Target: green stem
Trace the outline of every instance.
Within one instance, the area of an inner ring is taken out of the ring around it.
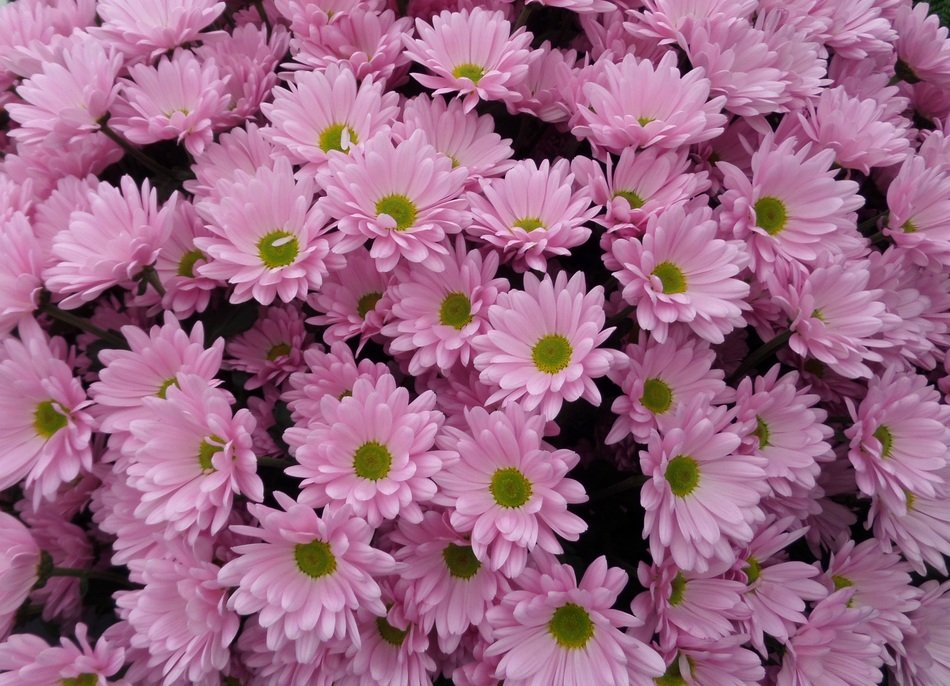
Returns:
[[[642,474],[635,474],[592,494],[589,499],[591,503],[603,500],[621,494],[635,490],[640,488],[650,478]]]
[[[101,132],[118,145],[130,156],[152,172],[171,180],[176,180],[176,176],[173,172],[156,161],[139,149],[134,146],[123,136],[108,125],[108,115],[99,121]]]
[[[139,277],[154,288],[154,289],[161,297],[165,296],[166,292],[156,271],[153,266],[149,265],[144,268],[140,274]]]
[[[61,309],[52,303],[47,303],[41,307],[39,311],[60,322],[94,335],[114,348],[128,348],[128,344],[122,336],[97,326],[87,319]]]
[[[737,370],[727,378],[727,383],[731,385],[746,375],[751,371],[757,368],[760,364],[771,356],[788,342],[792,334],[791,330],[786,330],[765,343],[746,358]]]
[[[878,231],[867,238],[872,245],[877,245],[887,241],[887,236],[881,231]]]
[[[630,316],[635,312],[636,308],[631,305],[627,305],[624,309],[614,316],[609,318],[606,323],[607,326],[615,326],[625,321],[629,320]]]
[[[259,16],[265,27],[267,32],[267,36],[270,37],[273,33],[273,26],[267,14],[262,0],[254,0],[253,3]]]
[[[263,467],[279,469],[284,469],[294,463],[287,460],[267,457],[258,457],[257,462],[259,467]]]
[[[123,576],[105,571],[80,569],[54,566],[48,570],[48,577],[70,577],[84,579],[94,579],[109,582],[125,588],[133,589],[141,587]]]
[[[526,4],[523,8],[516,20],[512,28],[512,32],[526,25],[529,18],[536,8],[535,4],[530,5]]]

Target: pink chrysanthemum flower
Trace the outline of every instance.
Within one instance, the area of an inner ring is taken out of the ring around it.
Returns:
[[[622,294],[625,301],[635,306],[637,321],[659,342],[666,341],[671,323],[684,322],[700,337],[713,343],[722,343],[725,334],[746,323],[742,313],[750,307],[744,302],[750,291],[749,285],[737,277],[746,262],[746,252],[740,242],[717,239],[717,223],[711,219],[711,211],[704,206],[690,212],[682,205],[676,205],[659,215],[649,218],[643,240],[618,238],[611,244],[611,256],[620,267],[614,272],[623,287]]]
[[[210,278],[226,280],[235,286],[229,301],[238,303],[253,299],[267,306],[278,297],[285,303],[305,296],[309,291],[319,289],[330,269],[341,267],[343,261],[331,253],[333,237],[326,237],[325,216],[311,205],[315,189],[311,180],[296,181],[289,161],[281,156],[273,168],[261,167],[252,175],[237,172],[232,182],[219,182],[220,198],[198,202],[195,209],[205,218],[214,238],[195,238],[196,247],[210,257],[210,261],[197,269],[198,273]]]
[[[730,427],[724,427],[722,413],[710,413],[707,399],[701,396],[688,401],[650,437],[647,449],[640,454],[641,469],[650,479],[642,487],[640,500],[645,512],[643,534],[648,537],[654,559],[661,559],[667,549],[678,568],[688,571],[706,571],[714,560],[730,562],[736,557],[732,546],[748,544],[754,533],[752,524],[764,517],[758,505],[767,488],[764,458],[735,454],[742,440]]]
[[[606,207],[604,213],[596,219],[611,231],[634,229],[641,234],[649,217],[660,213],[672,206],[689,200],[709,189],[708,172],[689,173],[690,164],[686,150],[662,151],[654,148],[640,151],[625,147],[615,165],[612,158],[608,158],[606,174],[598,163],[589,158],[577,157],[572,160],[572,169],[578,182],[588,187],[593,203]]]
[[[182,551],[163,558],[153,557],[131,561],[129,565],[133,573],[139,576],[145,587],[140,590],[117,592],[115,598],[119,615],[127,621],[133,630],[129,643],[131,647],[148,651],[148,667],[161,670],[163,686],[185,683],[209,685],[220,682],[220,674],[226,670],[231,660],[230,645],[237,635],[240,624],[239,616],[227,607],[227,589],[218,580],[219,566],[195,556],[191,551]]]
[[[521,99],[515,88],[527,75],[529,63],[541,55],[529,49],[532,35],[522,28],[512,33],[510,24],[501,12],[476,7],[458,12],[444,11],[432,18],[431,25],[416,18],[416,29],[419,39],[404,34],[403,39],[407,53],[411,59],[425,66],[432,74],[413,74],[414,78],[427,88],[435,88],[434,94],[457,92],[462,96],[465,111],[471,111],[479,100],[513,100]]]
[[[488,611],[488,620],[493,631],[493,643],[485,650],[486,657],[501,656],[494,675],[508,686],[536,686],[542,684],[568,684],[595,683],[607,686],[654,686],[654,679],[660,677],[664,668],[663,660],[653,649],[622,629],[639,625],[638,620],[630,614],[611,608],[626,583],[628,574],[617,568],[608,568],[605,556],[592,561],[578,584],[573,568],[554,562],[537,570],[528,568],[518,579],[518,589],[504,595],[500,604]]]
[[[196,157],[190,170],[196,178],[183,181],[183,188],[195,196],[195,202],[211,199],[219,200],[223,192],[228,188],[228,184],[218,184],[222,181],[233,182],[240,171],[252,177],[261,167],[274,168],[276,147],[263,136],[261,128],[252,122],[247,122],[244,127],[237,127],[220,135],[218,141],[208,145],[202,154]]]
[[[950,639],[950,583],[931,579],[923,582],[920,587],[921,595],[919,599],[920,606],[909,615],[915,631],[906,636],[896,659],[892,674],[898,686],[940,686],[950,682],[950,662],[944,649]]]
[[[163,57],[155,68],[144,63],[129,67],[130,79],[123,79],[122,95],[128,103],[120,102],[110,123],[133,143],[146,144],[164,140],[175,140],[184,144],[189,153],[198,156],[212,140],[213,130],[223,119],[228,110],[231,98],[224,90],[229,77],[221,78],[214,60],[200,62],[189,50],[178,50],[170,57]]]
[[[872,528],[875,538],[887,553],[896,547],[917,573],[922,575],[929,574],[927,565],[947,575],[947,559],[950,555],[950,503],[944,487],[936,497],[917,496],[911,491],[904,492],[904,503],[873,496],[867,524]],[[945,475],[950,477],[950,471]]]
[[[577,272],[569,280],[566,272],[559,272],[553,281],[548,274],[540,281],[532,272],[524,275],[524,290],[499,294],[497,302],[489,308],[490,331],[475,338],[473,343],[477,352],[474,362],[484,383],[498,387],[488,402],[502,401],[507,405],[517,402],[527,411],[539,410],[549,421],[556,417],[564,401],[572,402],[582,397],[597,406],[602,399],[593,379],[604,376],[621,358],[620,351],[598,348],[613,331],[613,327],[603,328],[605,321],[603,288],[597,285],[588,293],[583,272]]]
[[[895,367],[888,367],[882,374],[873,376],[869,382],[867,394],[857,407],[850,398],[845,400],[854,423],[844,431],[851,442],[848,457],[854,466],[857,485],[863,493],[891,500],[896,503],[906,501],[906,492],[933,498],[944,483],[942,475],[950,463],[950,407],[942,403],[938,390],[929,385],[925,377],[907,372]]]
[[[124,474],[116,474],[115,465],[103,464],[107,461],[117,462],[124,468],[123,459],[117,450],[109,450],[103,457],[103,462],[96,466],[95,474],[100,478],[101,484],[94,490],[89,509],[92,513],[92,519],[100,530],[111,536],[111,562],[115,565],[122,565],[136,559],[142,559],[163,554],[154,552],[165,549],[168,545],[164,538],[165,528],[163,524],[148,525],[134,514],[141,499],[141,493],[127,484]]]
[[[379,334],[389,314],[389,299],[385,297],[393,279],[391,273],[382,273],[376,267],[376,263],[365,248],[360,247],[345,255],[345,267],[329,273],[321,289],[308,295],[308,304],[320,314],[308,319],[307,323],[326,327],[323,333],[323,340],[330,344],[359,336],[359,346]]]
[[[792,320],[790,327],[792,334],[789,343],[792,350],[800,356],[815,358],[843,376],[850,378],[871,377],[871,371],[866,363],[879,361],[881,357],[870,349],[883,345],[876,337],[882,326],[881,314],[886,310],[879,298],[879,291],[867,288],[870,275],[866,262],[857,260],[844,260],[817,267],[810,274],[796,268],[789,269],[788,278],[779,278],[774,274],[767,277],[770,291]]]
[[[687,635],[682,636],[666,670],[657,683],[664,685],[668,683],[678,686],[762,686],[766,673],[761,660],[754,652],[744,647],[746,636],[739,634],[712,641],[692,638]]]
[[[416,617],[420,626],[428,633],[435,627],[440,649],[447,654],[455,651],[465,632],[471,627],[482,626],[488,608],[494,605],[498,594],[510,590],[506,579],[478,560],[468,539],[455,531],[449,523],[449,514],[435,511],[427,511],[421,523],[411,524],[399,519],[397,528],[388,538],[396,546],[393,553],[396,560],[405,564],[405,568],[395,586],[396,593],[402,599],[410,616]]]
[[[437,502],[451,507],[450,524],[461,533],[471,533],[471,545],[477,560],[511,578],[518,577],[524,569],[530,553],[536,548],[552,554],[561,554],[562,548],[556,536],[575,541],[588,526],[581,518],[567,510],[567,505],[585,502],[587,498],[582,484],[565,476],[580,460],[576,452],[564,449],[554,450],[543,440],[545,421],[541,416],[528,414],[516,403],[491,414],[478,406],[465,411],[467,426],[463,429],[447,427],[439,444],[457,451],[460,458],[434,477],[440,488]]]
[[[574,108],[573,93],[577,90],[578,84],[574,67],[577,61],[577,54],[575,50],[566,50],[555,48],[546,39],[537,49],[542,56],[531,61],[527,77],[516,86],[521,99],[506,102],[506,108],[510,114],[524,113],[532,115],[545,122],[560,125],[564,124],[569,120]]]
[[[472,206],[473,220],[467,232],[502,251],[515,268],[521,270],[528,268],[545,272],[548,256],[570,256],[570,249],[586,242],[592,231],[583,224],[596,214],[599,208],[590,206],[591,199],[586,191],[574,191],[574,179],[568,160],[560,159],[552,165],[547,159],[538,164],[530,160],[520,161],[500,179],[484,182],[480,193],[468,192],[468,199]]]
[[[895,70],[900,78],[911,83],[919,81],[929,82],[944,89],[950,87],[950,41],[947,27],[942,25],[938,16],[932,13],[929,3],[920,3],[909,5],[903,3],[897,8],[893,24],[898,38],[894,45],[898,60]]]
[[[384,92],[383,84],[368,77],[358,83],[354,72],[345,66],[333,64],[327,67],[326,71],[298,72],[287,88],[274,88],[274,102],[264,104],[261,108],[272,124],[262,132],[297,164],[304,164],[304,171],[314,173],[326,166],[329,151],[347,152],[355,145],[369,140],[378,133],[387,131],[398,112],[398,96],[393,92]]]
[[[375,528],[384,520],[399,517],[411,522],[420,522],[423,515],[419,505],[431,500],[436,493],[436,485],[432,479],[454,455],[451,451],[433,450],[437,433],[444,420],[442,413],[434,410],[435,394],[429,391],[410,402],[408,390],[397,387],[392,375],[384,375],[374,383],[367,379],[356,379],[350,395],[340,398],[326,395],[321,402],[321,422],[311,424],[306,442],[294,451],[298,464],[287,469],[286,474],[302,478],[299,502],[317,507],[347,504],[355,515],[364,518]]]
[[[711,21],[747,18],[756,10],[757,3],[753,0],[714,0],[698,3],[688,0],[644,0],[643,9],[630,10],[627,15],[632,21],[625,24],[626,30],[637,36],[657,40],[662,44],[677,42],[682,36],[683,29],[694,24],[702,25]]]
[[[887,191],[887,201],[889,213],[887,225],[883,230],[899,248],[909,250],[915,262],[923,266],[934,263],[945,269],[950,263],[950,169],[939,165],[930,165],[921,156],[910,156],[904,163]]]
[[[42,72],[24,81],[17,89],[17,94],[25,101],[7,104],[5,108],[20,126],[11,130],[9,135],[22,145],[48,142],[67,146],[74,137],[87,135],[98,130],[100,118],[107,114],[118,91],[115,81],[122,64],[122,57],[86,34],[80,33],[63,45],[51,60],[44,62]]]
[[[837,171],[832,168],[835,158],[834,151],[827,148],[812,152],[810,144],[796,151],[797,140],[789,139],[775,145],[769,136],[752,156],[751,176],[732,164],[720,161],[717,165],[724,178],[724,186],[718,218],[723,227],[731,227],[734,236],[748,244],[754,267],[760,275],[771,270],[775,260],[792,260],[812,266],[822,254],[842,253],[840,241],[835,235],[848,231],[855,232],[856,210],[864,203],[856,182],[835,179]]]
[[[4,255],[4,259],[0,265],[0,335],[8,335],[22,319],[31,317],[38,306],[42,288],[41,272],[47,260],[47,251],[44,245],[37,237],[24,212],[16,211],[8,219],[0,219],[0,254]]]
[[[637,343],[628,345],[624,350],[627,360],[613,368],[608,376],[622,388],[622,394],[614,402],[611,409],[618,416],[605,440],[606,444],[615,444],[630,434],[641,443],[646,442],[660,417],[674,412],[678,406],[690,398],[702,395],[714,403],[724,403],[732,397],[724,381],[724,372],[713,368],[716,357],[708,343],[690,335],[686,327],[675,327],[664,343],[658,343],[646,332],[641,331]]]
[[[304,325],[304,316],[300,309],[292,305],[266,307],[250,330],[228,342],[226,350],[229,357],[227,365],[231,368],[250,374],[251,378],[244,383],[244,388],[253,389],[266,385],[279,386],[291,373],[303,370],[303,352],[307,335]]]
[[[694,69],[682,77],[676,66],[678,56],[672,51],[666,53],[655,66],[649,59],[638,60],[634,55],[627,54],[619,64],[603,58],[595,65],[593,77],[582,86],[582,98],[572,119],[572,133],[579,138],[588,139],[594,147],[618,154],[626,147],[640,147],[657,146],[666,150],[712,139],[723,132],[726,118],[721,112],[726,99],[722,95],[709,100],[710,84],[702,69]],[[630,83],[638,83],[638,88],[629,88]]]
[[[416,130],[422,130],[428,142],[453,161],[453,166],[466,167],[470,184],[483,177],[493,177],[502,174],[516,163],[511,159],[513,152],[510,139],[503,139],[494,131],[495,123],[490,116],[471,111],[465,112],[462,101],[452,100],[447,103],[444,98],[423,94],[409,100],[404,104],[400,120],[393,125],[392,135],[398,140],[408,139]]]
[[[0,588],[4,589],[0,597],[0,640],[6,638],[14,622],[15,614],[29,595],[31,590],[38,580],[38,570],[41,554],[40,548],[27,527],[16,518],[4,512],[0,512]]]
[[[842,589],[822,600],[811,611],[807,623],[800,626],[787,642],[781,669],[775,679],[776,686],[797,686],[815,683],[815,674],[826,683],[836,683],[842,686],[865,686],[879,683],[883,676],[880,669],[882,663],[881,648],[867,632],[867,619],[874,611],[870,608],[853,608],[848,605],[854,590]]]
[[[25,319],[19,325],[19,338],[8,337],[0,341],[0,438],[5,446],[0,491],[25,481],[24,486],[35,485],[33,496],[34,505],[52,498],[59,486],[92,469],[91,439],[94,422],[87,409],[91,403],[67,361],[66,345],[61,339],[49,340],[34,319]]]
[[[823,423],[827,416],[826,410],[813,407],[820,401],[818,396],[797,387],[799,376],[797,372],[788,373],[779,378],[780,365],[775,365],[763,376],[742,379],[736,393],[736,420],[747,425],[740,453],[758,455],[766,459],[766,476],[774,496],[790,496],[794,485],[809,489],[814,488],[821,462],[832,458],[829,440],[832,436],[832,429]]]
[[[178,318],[185,318],[205,310],[210,302],[213,290],[222,284],[215,280],[198,274],[196,269],[207,262],[207,256],[195,246],[195,239],[211,237],[210,233],[196,213],[192,204],[187,202],[179,202],[176,208],[176,214],[169,237],[162,247],[154,264],[155,271],[167,294],[160,299],[163,307],[174,312]]]
[[[122,176],[119,189],[103,181],[90,195],[90,209],[75,211],[70,215],[69,224],[54,237],[52,245],[53,264],[44,271],[47,289],[64,297],[58,305],[69,310],[96,298],[111,286],[131,287],[134,279],[144,268],[154,262],[159,251],[171,232],[171,222],[178,197],[177,191],[159,208],[156,190],[144,179],[140,188],[130,176]]]
[[[499,293],[508,291],[508,280],[495,277],[499,262],[497,254],[491,253],[484,257],[477,251],[467,251],[464,240],[458,237],[453,253],[441,259],[442,269],[437,272],[409,269],[397,270],[395,282],[386,294],[391,303],[390,321],[383,329],[383,334],[392,338],[390,351],[412,353],[407,370],[415,377],[428,368],[436,367],[446,371],[456,364],[469,365],[472,357],[472,339],[488,330],[488,309],[496,300]]]
[[[129,422],[142,415],[142,399],[152,396],[164,398],[169,387],[176,384],[177,373],[197,374],[210,383],[220,369],[225,339],[219,338],[207,350],[204,343],[204,328],[199,320],[189,334],[185,333],[177,319],[170,313],[165,313],[163,325],[155,325],[147,332],[134,325],[123,326],[121,330],[130,350],[108,349],[100,351],[99,358],[104,367],[100,372],[98,380],[91,385],[90,393],[101,416],[100,429],[105,432],[127,431]]]
[[[246,667],[249,674],[237,682],[251,686],[269,686],[276,683],[285,686],[338,686],[345,674],[347,664],[344,658],[343,648],[335,641],[320,644],[313,658],[303,661],[298,660],[294,644],[286,641],[273,650],[267,646],[266,630],[261,627],[256,615],[251,615],[247,619],[241,631],[236,647],[240,662]]]
[[[87,27],[96,23],[96,2],[89,0],[67,0],[54,4],[27,2],[20,5],[10,3],[4,7],[0,33],[0,67],[4,73],[0,74],[0,82],[6,87],[12,84],[15,76],[28,77],[41,71],[50,46],[59,44],[63,37],[71,35],[74,29]]]
[[[297,660],[312,661],[322,643],[333,639],[360,642],[355,613],[361,608],[383,618],[387,612],[375,577],[393,573],[398,567],[391,556],[370,546],[374,531],[364,520],[354,516],[346,506],[326,511],[321,518],[312,508],[297,503],[283,493],[275,492],[274,496],[281,510],[258,504],[248,504],[248,509],[260,522],[259,526],[232,526],[233,532],[263,541],[236,546],[233,551],[239,555],[220,569],[219,582],[236,588],[228,602],[228,607],[243,615],[258,613],[258,619],[267,632],[267,647],[275,651],[288,641],[294,642]]]
[[[126,471],[129,484],[143,494],[135,513],[148,524],[166,522],[169,537],[183,534],[193,542],[202,531],[217,533],[227,523],[235,495],[243,495],[253,501],[261,501],[264,495],[263,484],[256,472],[257,462],[253,452],[251,434],[255,421],[246,407],[232,414],[230,393],[209,384],[206,379],[198,375],[179,373],[174,384],[168,387],[164,398],[153,397],[143,398],[143,414],[129,423],[129,436],[122,448],[129,461]]]
[[[201,31],[215,20],[225,8],[225,3],[212,0],[102,0],[96,4],[95,12],[102,20],[101,26],[91,29],[90,32],[118,48],[133,60],[152,58],[196,39]]]
[[[120,671],[125,661],[125,649],[105,638],[99,638],[94,647],[89,643],[87,625],[80,623],[75,628],[76,642],[62,636],[59,645],[50,646],[41,638],[33,634],[22,633],[11,636],[0,647],[0,668],[7,673],[0,675],[0,684],[12,686],[16,684],[59,684],[71,686],[104,686],[110,683],[112,677]],[[114,681],[118,685],[124,682]]]
[[[318,204],[336,223],[342,237],[335,247],[336,252],[345,253],[360,247],[368,239],[373,239],[370,251],[379,271],[392,271],[401,258],[429,269],[439,268],[435,256],[449,254],[444,242],[445,235],[458,233],[467,222],[466,201],[459,196],[466,177],[466,169],[452,169],[451,161],[426,142],[424,133],[416,132],[413,136],[394,145],[387,133],[381,133],[359,148],[352,150],[349,156],[338,154],[331,157],[324,184],[328,193]]]

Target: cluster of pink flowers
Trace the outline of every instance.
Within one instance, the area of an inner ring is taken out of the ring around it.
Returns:
[[[928,3],[905,0],[17,0],[0,6],[0,473],[0,686],[427,686],[948,686],[950,670],[950,36]]]

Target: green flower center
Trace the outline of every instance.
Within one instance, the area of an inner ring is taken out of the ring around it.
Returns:
[[[319,540],[315,540],[305,544],[298,544],[294,546],[294,555],[297,566],[300,571],[314,580],[331,574],[336,570],[337,565],[331,546],[326,542]]]
[[[680,605],[684,600],[687,581],[681,571],[678,571],[671,583],[671,590],[669,600],[669,604],[673,607]]]
[[[647,116],[642,116],[637,118],[637,120],[640,126],[643,127],[656,120],[656,118]]]
[[[539,228],[544,228],[544,224],[539,218],[533,217],[525,217],[514,222],[512,226],[517,227],[529,232]]]
[[[58,405],[51,400],[39,402],[34,411],[34,419],[33,424],[36,434],[44,439],[48,439],[61,429],[67,426],[68,422],[68,417],[57,409]]]
[[[477,85],[486,72],[482,66],[472,63],[464,63],[455,67],[452,72],[453,76],[459,79],[464,78],[468,79]]]
[[[687,289],[687,285],[686,278],[681,269],[671,262],[663,262],[655,266],[652,274],[658,278],[662,285],[662,292],[666,294],[673,294],[684,293]]]
[[[226,441],[218,436],[213,434],[207,439],[203,440],[199,447],[198,458],[199,464],[203,473],[214,472],[215,468],[212,463],[213,456],[217,453],[223,451],[224,447],[222,444]]]
[[[439,314],[439,320],[442,325],[450,326],[458,330],[460,330],[472,321],[471,310],[471,302],[468,296],[459,292],[454,292],[446,295],[441,304]]]
[[[357,304],[357,312],[361,319],[365,319],[366,315],[375,308],[376,304],[382,298],[382,293],[376,292],[371,292],[365,294],[358,299]]]
[[[354,130],[346,124],[338,123],[330,126],[323,130],[319,136],[318,141],[318,145],[324,153],[334,150],[345,152],[342,142],[344,130],[348,135],[350,145],[356,145],[359,141],[358,136]]]
[[[573,603],[567,603],[557,609],[548,623],[548,630],[560,647],[570,649],[580,649],[585,647],[594,634],[594,625],[587,611],[582,607]]]
[[[634,191],[630,190],[621,190],[616,192],[615,190],[614,197],[620,197],[626,200],[632,209],[640,209],[645,203],[644,199]]]
[[[400,231],[404,231],[413,226],[416,220],[417,212],[417,208],[407,196],[399,194],[390,194],[379,199],[376,204],[375,208],[377,215],[389,215],[396,223],[395,230]]]
[[[916,225],[913,221],[909,219],[902,224],[901,229],[906,233],[915,233],[919,230]]]
[[[787,220],[787,213],[786,208],[783,202],[777,198],[770,196],[764,196],[755,203],[753,208],[755,212],[757,225],[763,229],[770,235],[774,236],[780,232],[785,228]]]
[[[283,230],[274,230],[264,235],[258,242],[258,253],[261,260],[267,268],[274,269],[292,264],[295,260],[299,252],[299,245],[298,240],[294,234]]]
[[[670,409],[673,399],[673,395],[672,390],[669,385],[659,378],[654,377],[646,380],[643,386],[643,393],[640,399],[641,404],[654,414],[664,414]]]
[[[177,381],[176,377],[171,377],[162,382],[155,394],[158,397],[162,399],[166,399],[167,392],[169,388],[173,385],[177,387]]]
[[[527,503],[533,492],[531,482],[515,467],[497,469],[492,477],[489,489],[495,501],[499,506],[511,509],[520,507]]]
[[[669,484],[674,495],[678,497],[685,497],[692,493],[699,484],[700,476],[699,466],[696,460],[686,455],[680,455],[671,459],[665,472],[665,477]]]
[[[361,445],[355,452],[353,458],[353,467],[357,476],[368,480],[377,481],[386,477],[390,471],[392,460],[392,455],[386,446],[376,441],[370,441]]]
[[[914,494],[910,491],[905,489],[904,492],[906,503],[907,512],[909,513],[913,508],[915,503],[916,498]]]
[[[381,637],[387,643],[395,647],[400,647],[403,643],[408,633],[408,630],[401,630],[394,627],[389,624],[385,617],[380,617],[376,619],[376,624]]]
[[[199,249],[193,249],[184,253],[178,262],[177,271],[178,276],[190,278],[194,278],[194,267],[198,261],[206,259],[206,256]]]
[[[836,591],[844,588],[848,588],[854,585],[853,581],[852,581],[846,577],[838,575],[833,575],[832,580]]]
[[[892,457],[893,441],[893,436],[889,428],[885,425],[880,425],[873,433],[873,437],[879,441],[881,445],[881,457],[885,459]]]
[[[96,686],[98,683],[98,675],[91,673],[84,673],[75,677],[62,678],[61,682],[61,686]]]
[[[756,415],[756,427],[753,433],[758,438],[759,444],[759,449],[763,449],[771,445],[770,440],[770,429],[768,424],[760,417]]]
[[[749,585],[753,584],[761,575],[761,567],[759,561],[753,557],[748,557],[747,564],[745,571]]]
[[[565,369],[570,363],[573,349],[566,337],[556,334],[552,334],[543,337],[532,347],[532,359],[537,369],[542,372],[553,375]]]
[[[266,354],[266,359],[269,361],[273,361],[279,358],[291,354],[291,347],[288,343],[282,342],[271,347]]]
[[[687,684],[681,673],[679,656],[676,656],[668,667],[665,673],[661,676],[654,679],[657,686],[686,686]]]
[[[479,570],[481,565],[473,552],[471,546],[462,546],[449,543],[442,553],[443,559],[452,577],[467,580],[472,578]]]

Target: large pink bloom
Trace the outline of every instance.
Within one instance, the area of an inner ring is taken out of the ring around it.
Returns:
[[[95,9],[102,22],[100,27],[92,28],[90,32],[106,42],[115,46],[134,60],[154,57],[196,39],[201,31],[215,20],[225,8],[225,3],[213,0],[100,0]]]

